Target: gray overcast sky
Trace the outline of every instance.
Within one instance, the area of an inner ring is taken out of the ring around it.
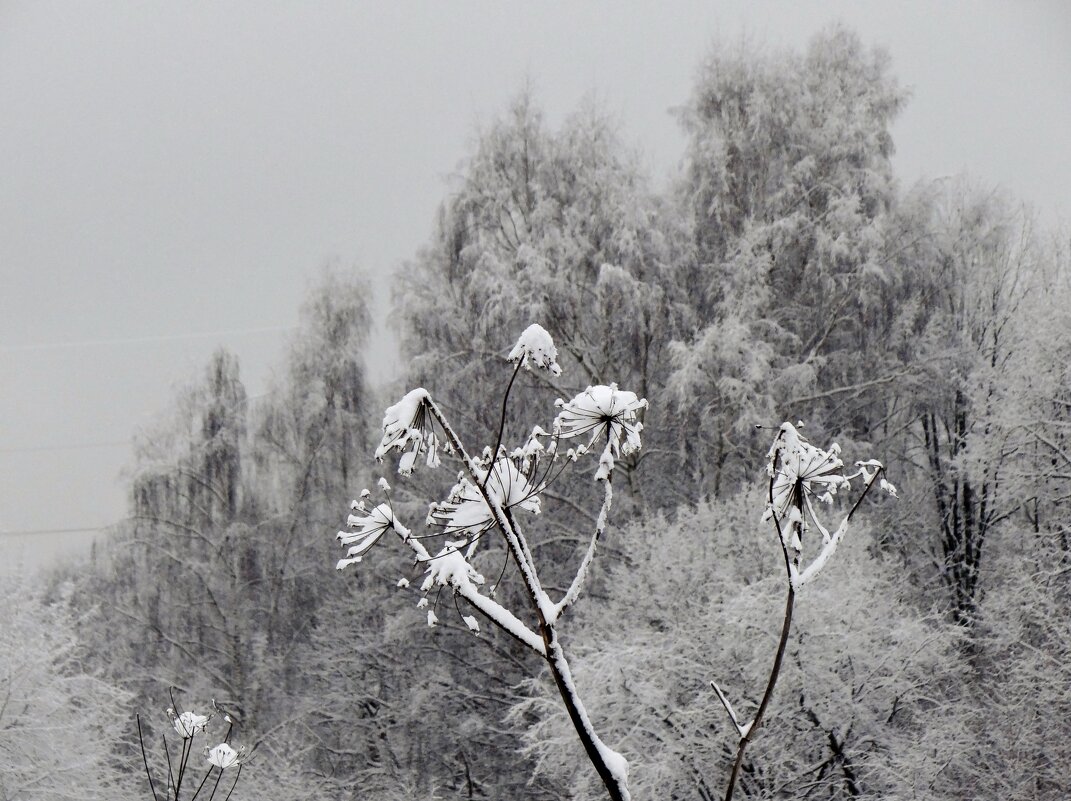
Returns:
[[[839,19],[891,53],[894,71],[914,96],[895,129],[898,172],[905,182],[967,170],[982,181],[1003,185],[1053,223],[1071,213],[1071,9],[1067,2],[923,3],[460,3],[72,2],[0,2],[0,532],[95,528],[120,518],[124,504],[119,472],[129,459],[131,434],[167,407],[175,385],[191,378],[221,341],[239,353],[250,394],[262,392],[282,352],[306,285],[328,258],[359,266],[381,278],[424,243],[448,179],[465,155],[479,121],[496,115],[529,78],[554,123],[593,90],[621,119],[625,138],[641,146],[656,177],[670,174],[679,159],[683,140],[667,110],[687,99],[694,70],[714,39],[803,46],[813,32]],[[0,534],[0,560],[34,562],[61,542],[80,552],[89,534]]]

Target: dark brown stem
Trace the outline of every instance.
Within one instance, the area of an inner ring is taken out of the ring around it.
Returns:
[[[745,735],[740,739],[736,756],[724,801],[731,801],[747,745],[762,722],[766,709],[772,697],[788,642],[791,626],[795,592],[789,583],[781,636],[766,689],[754,719]]]
[[[506,421],[508,399],[513,385],[521,367],[522,360],[518,360],[517,365],[510,379],[503,396],[500,423],[497,435],[496,442],[491,454],[491,464],[489,467],[483,483],[483,488],[486,489],[486,484],[490,477],[494,465],[498,457],[498,450],[501,444],[503,438]]]
[[[147,758],[140,721],[140,715],[136,715],[136,720],[143,762],[151,791],[153,795],[154,801],[159,801],[149,767],[147,762]]]
[[[788,586],[783,623],[780,638],[768,681],[758,709],[747,731],[741,736],[724,801],[731,801],[735,788],[747,746],[755,732],[760,726],[773,695],[790,634],[795,594],[792,579],[792,558],[789,554],[776,512],[773,508],[773,493],[774,477],[770,480],[769,498],[773,519],[784,556]],[[794,492],[794,504],[802,517],[803,493],[801,483],[797,482]]]

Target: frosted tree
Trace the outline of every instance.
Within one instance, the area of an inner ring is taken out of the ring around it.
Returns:
[[[1037,260],[1029,219],[999,195],[956,180],[934,199],[918,256],[925,276],[918,284],[918,314],[905,344],[913,351],[912,383],[904,422],[909,432],[908,453],[915,463],[923,465],[928,494],[932,497],[938,536],[933,552],[938,571],[949,591],[953,616],[964,625],[971,624],[979,594],[980,569],[992,531],[1019,510],[1022,496],[1030,494],[1030,481],[1014,481],[1013,462],[1026,456],[1031,444],[1022,434],[1031,414],[1027,407],[1031,394],[1029,385],[1044,383],[1045,367],[1016,387],[1024,362],[1039,366],[1027,334],[1036,324],[1039,307],[1031,296],[1045,285],[1036,280]]]
[[[477,456],[467,449],[440,406],[424,387],[412,390],[387,410],[383,423],[383,437],[375,456],[381,459],[394,450],[401,451],[397,472],[406,477],[421,463],[437,468],[445,455],[461,463],[457,481],[443,501],[431,504],[426,523],[434,529],[431,534],[414,534],[397,516],[385,478],[379,481],[385,499],[374,506],[368,489],[354,502],[347,529],[338,535],[348,554],[337,563],[340,570],[363,560],[371,548],[385,535],[393,532],[413,554],[416,565],[425,570],[418,607],[426,610],[428,626],[436,626],[450,604],[464,627],[477,636],[481,631],[481,620],[501,630],[543,659],[585,751],[612,800],[629,801],[627,760],[601,740],[579,694],[559,631],[564,614],[578,601],[606,526],[613,494],[611,481],[617,460],[640,450],[641,414],[648,402],[612,384],[591,386],[568,401],[560,400],[550,433],[538,425],[514,448],[502,442],[511,390],[521,370],[542,370],[554,378],[561,374],[553,339],[539,324],[527,327],[507,357],[515,366],[502,398],[500,419],[496,439]],[[570,465],[590,454],[598,459],[593,479],[603,487],[603,499],[586,549],[567,588],[556,601],[544,587],[530,544],[520,523],[521,513],[539,514],[545,489]],[[510,561],[519,574],[528,610],[512,610],[495,598],[501,578],[485,593],[480,589],[486,582],[471,561],[483,537],[494,531],[503,542]],[[442,543],[430,548],[424,542],[437,539]],[[442,601],[444,591],[453,603]]]
[[[34,589],[19,580],[4,579],[0,599],[4,613],[0,618],[0,798],[23,801],[96,801],[129,796],[124,776],[115,767],[116,754],[122,750],[115,732],[129,695],[85,667],[85,649],[77,637],[83,619],[72,612],[73,585],[66,583],[59,588],[60,599],[46,604]]]
[[[692,245],[677,267],[678,281],[692,289],[692,334],[674,346],[672,387],[698,435],[695,439],[702,480],[716,494],[747,478],[762,446],[753,426],[756,421],[806,411],[811,428],[836,436],[866,436],[874,421],[854,402],[849,413],[830,414],[826,408],[861,395],[871,399],[886,376],[882,359],[859,358],[859,350],[884,349],[881,325],[884,307],[897,278],[883,249],[882,219],[895,200],[890,126],[906,97],[890,73],[886,54],[864,47],[857,36],[840,27],[815,35],[804,53],[739,47],[716,49],[702,66],[690,100],[680,115],[688,140],[679,194]]]
[[[759,518],[768,489],[756,488],[676,513],[671,519],[655,514],[627,524],[621,535],[628,544],[628,559],[607,561],[607,589],[579,608],[569,633],[579,641],[598,643],[572,660],[577,681],[588,687],[584,699],[606,719],[604,735],[631,756],[630,788],[636,798],[721,799],[736,751],[719,717],[712,719],[713,692],[701,677],[715,674],[721,687],[732,686],[734,709],[756,705],[764,686],[756,679],[768,671],[784,605],[783,556],[770,522]],[[875,545],[873,507],[899,508],[901,503],[871,503],[873,492],[834,556],[798,600],[774,701],[767,708],[761,732],[746,754],[736,795],[749,798],[814,799],[880,798],[884,801],[958,797],[963,771],[982,761],[971,757],[978,734],[970,729],[977,707],[969,688],[972,671],[961,650],[964,632],[938,610],[919,610],[904,599],[912,591]],[[558,798],[593,798],[597,793],[555,692],[536,680],[529,680],[507,719],[525,728],[523,753],[534,761],[534,777],[569,786]]]
[[[463,413],[473,436],[493,436],[497,401],[477,390],[499,374],[497,347],[534,319],[542,320],[560,341],[559,360],[566,371],[556,391],[573,394],[589,386],[614,382],[652,398],[664,384],[668,362],[663,351],[672,337],[680,335],[681,303],[687,292],[672,279],[675,216],[654,193],[636,155],[622,143],[619,122],[587,101],[557,129],[551,129],[531,94],[519,94],[507,111],[479,132],[476,148],[442,207],[435,236],[410,265],[414,280],[404,282],[396,297],[403,349],[411,366],[406,380],[417,385],[434,379],[445,392],[442,404],[458,420]],[[618,509],[627,513],[628,504],[690,500],[690,488],[664,479],[668,469],[633,470],[632,460],[624,460],[617,474]],[[638,461],[674,464],[675,426],[651,424],[660,441],[649,440]],[[516,398],[516,411],[526,417],[538,413],[533,391]],[[537,375],[525,374],[518,381],[535,386],[546,383]],[[652,423],[667,410],[652,409]]]

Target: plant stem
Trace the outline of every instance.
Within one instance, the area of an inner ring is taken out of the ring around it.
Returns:
[[[584,707],[577,694],[569,666],[553,625],[545,624],[540,613],[540,625],[547,651],[547,662],[566,709],[588,757],[604,783],[611,801],[629,801],[631,796],[623,779],[612,771],[607,761],[604,751],[606,747],[596,733]]]
[[[783,551],[788,586],[781,634],[768,682],[755,717],[739,741],[737,752],[724,801],[731,801],[735,788],[747,746],[755,732],[760,726],[773,694],[790,635],[795,594],[792,578],[792,561],[775,509],[772,516]],[[793,502],[802,517],[803,495],[802,481],[798,481],[793,491]],[[773,509],[773,490],[775,477],[771,477],[769,489],[769,501]],[[797,527],[800,523],[791,523]]]
[[[791,627],[795,592],[790,583],[789,585],[780,640],[768,682],[758,710],[746,734],[740,739],[736,756],[724,801],[731,801],[747,745],[755,731],[759,728],[768,705],[772,697],[786,649]]]
[[[623,779],[612,771],[605,752],[609,750],[598,737],[577,694],[568,663],[553,624],[547,620],[543,605],[544,592],[538,578],[530,551],[509,507],[503,507],[488,493],[485,481],[481,485],[475,464],[464,448],[458,436],[430,396],[425,402],[428,410],[439,424],[451,445],[462,460],[471,480],[478,489],[506,542],[508,550],[519,569],[525,589],[537,618],[546,653],[546,658],[556,685],[587,755],[606,786],[611,801],[630,801],[631,796]]]
[[[483,486],[484,490],[489,479],[495,463],[498,457],[498,450],[501,444],[503,438],[506,419],[508,399],[513,385],[521,367],[522,362],[519,360],[512,374],[503,396],[500,422],[495,445],[492,451],[491,458],[491,464],[488,468],[487,474],[484,479]]]
[[[154,801],[158,801],[158,797],[155,788],[152,776],[147,762],[147,758],[140,721],[140,715],[136,715],[136,720],[143,762]]]

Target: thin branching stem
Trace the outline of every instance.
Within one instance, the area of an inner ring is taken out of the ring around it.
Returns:
[[[781,633],[768,681],[758,709],[753,720],[743,731],[739,741],[737,751],[725,796],[725,801],[731,801],[748,744],[763,720],[767,708],[772,698],[790,635],[795,595],[792,573],[793,563],[775,510],[771,515],[778,533],[778,539],[782,546],[788,582],[785,608]],[[793,493],[793,504],[802,516],[803,494],[802,480],[797,480]],[[770,479],[769,492],[769,502],[773,508],[773,491],[776,475]]]
[[[176,801],[179,797],[181,787],[192,747],[192,733],[191,736],[183,739],[181,755],[177,781],[175,788],[175,795]]]
[[[216,779],[209,797],[207,801],[213,801],[216,792],[220,783],[224,770],[220,769],[217,775]]]
[[[169,791],[175,787],[175,779],[166,738],[166,735],[162,735],[165,757],[167,762],[168,768],[169,783],[168,786]]]
[[[239,780],[243,764],[239,764],[236,772],[235,779],[224,801],[229,801],[230,798]]]
[[[140,715],[136,715],[136,720],[138,732],[140,748],[147,777],[154,801],[159,801],[152,776],[148,765],[146,751],[144,744],[143,734],[140,719]]]
[[[508,400],[513,385],[522,365],[522,360],[518,359],[517,364],[508,383],[503,396],[500,422],[494,448],[492,450],[491,454],[492,468],[498,457],[498,451],[503,438],[506,421]],[[491,467],[489,467],[487,474],[484,479],[484,490],[486,490],[486,484],[490,477],[491,473]]]
[[[195,801],[203,788],[208,779],[211,775],[213,766],[210,765],[208,770],[205,774],[193,795],[189,801]]]

